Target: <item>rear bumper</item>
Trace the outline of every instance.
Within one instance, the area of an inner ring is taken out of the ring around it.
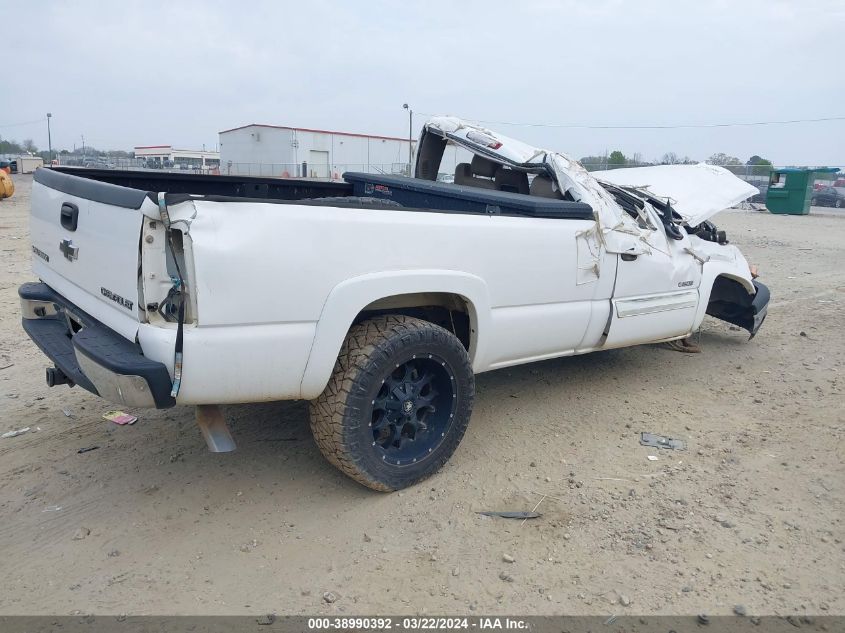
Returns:
[[[128,340],[81,310],[43,283],[26,283],[19,288],[21,303],[23,329],[42,351],[69,380],[92,393],[112,402],[134,407],[167,408],[176,405],[170,394],[172,382],[165,365],[145,357],[140,346]]]

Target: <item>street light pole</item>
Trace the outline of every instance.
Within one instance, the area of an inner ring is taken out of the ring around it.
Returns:
[[[48,112],[46,115],[47,119],[48,135],[48,145],[49,161],[51,165],[53,156],[52,153],[51,132],[50,125],[51,113]]]
[[[409,144],[409,149],[408,172],[409,177],[413,177],[412,171],[413,153],[412,139],[413,137],[413,111],[410,107],[408,103],[404,103],[403,106],[404,109],[408,110],[409,114],[409,132],[408,136]]]

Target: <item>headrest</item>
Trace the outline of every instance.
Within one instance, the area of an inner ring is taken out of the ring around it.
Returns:
[[[490,160],[474,154],[471,164],[471,168],[473,175],[489,178],[493,178],[494,175],[499,166],[498,164]]]

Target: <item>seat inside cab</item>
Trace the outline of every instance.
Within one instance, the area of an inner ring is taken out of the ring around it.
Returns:
[[[470,162],[460,162],[456,164],[453,181],[455,185],[497,191],[555,199],[571,200],[571,196],[562,193],[549,175],[540,173],[530,178],[528,172],[508,167],[463,148],[464,156],[472,155]],[[439,169],[447,146],[453,147],[457,144],[449,141],[441,135],[427,131],[423,135],[419,144],[415,177],[434,181],[438,179]]]
[[[456,185],[469,186],[487,189],[496,189],[498,188],[494,179],[495,174],[499,166],[491,160],[475,155],[472,159],[471,163],[461,163],[456,166],[454,181]]]
[[[529,194],[530,190],[528,178],[526,173],[516,171],[500,165],[486,158],[477,155],[472,158],[471,163],[461,163],[456,166],[454,183],[458,185],[510,192],[510,193]]]
[[[537,174],[531,182],[529,190],[530,195],[534,196],[557,199],[564,199],[564,197],[551,178],[544,174]]]

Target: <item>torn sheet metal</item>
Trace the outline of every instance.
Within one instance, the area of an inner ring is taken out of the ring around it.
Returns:
[[[601,263],[601,252],[596,229],[594,227],[588,230],[582,231],[576,234],[577,271],[576,272],[576,284],[580,285],[593,282],[598,281],[600,275]]]
[[[670,199],[674,210],[691,226],[695,226],[712,217],[717,213],[759,193],[756,187],[742,180],[723,167],[701,163],[692,165],[662,165],[591,172],[594,177],[600,180],[618,185],[645,189],[657,198]]]
[[[686,450],[686,443],[680,440],[645,432],[641,432],[640,444],[646,446],[676,450]]]

